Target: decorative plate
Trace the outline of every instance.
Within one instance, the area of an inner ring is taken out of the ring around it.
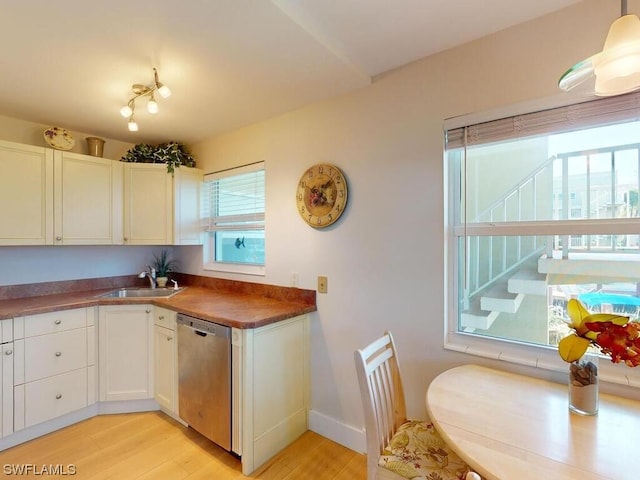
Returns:
[[[56,127],[50,127],[45,130],[43,135],[45,140],[47,144],[56,149],[63,150],[70,150],[75,146],[75,141],[71,133],[64,128]]]

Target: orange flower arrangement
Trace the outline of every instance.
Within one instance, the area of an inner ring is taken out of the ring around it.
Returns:
[[[567,309],[570,319],[570,327],[575,331],[559,341],[558,352],[565,362],[574,362],[581,358],[591,345],[595,346],[604,354],[610,356],[612,363],[624,363],[632,368],[640,365],[640,323],[632,321],[628,317],[614,314],[602,313],[591,314],[586,309],[577,299],[570,299],[567,305]]]

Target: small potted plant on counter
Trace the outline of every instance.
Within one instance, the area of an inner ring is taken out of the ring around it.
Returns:
[[[177,262],[174,260],[169,258],[169,252],[165,249],[158,254],[154,254],[153,261],[151,266],[156,270],[156,279],[158,287],[165,287],[168,281],[168,277],[169,273],[173,272],[177,265]]]

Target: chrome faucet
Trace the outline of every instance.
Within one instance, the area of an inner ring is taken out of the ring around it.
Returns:
[[[147,277],[149,279],[151,288],[154,289],[157,287],[156,274],[156,270],[148,265],[147,266],[147,270],[146,270],[142,272],[138,275],[139,278],[143,278]]]

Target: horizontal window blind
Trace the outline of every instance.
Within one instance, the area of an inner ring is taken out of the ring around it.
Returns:
[[[264,162],[254,164],[205,175],[203,194],[203,226],[205,231],[238,230],[264,230],[265,190],[265,181]]]
[[[559,133],[571,131],[597,125],[611,124],[640,119],[640,91],[625,95],[602,98],[586,102],[530,113],[495,120],[453,129],[446,131],[445,144],[447,150],[502,141],[510,139],[521,138],[552,133]]]

